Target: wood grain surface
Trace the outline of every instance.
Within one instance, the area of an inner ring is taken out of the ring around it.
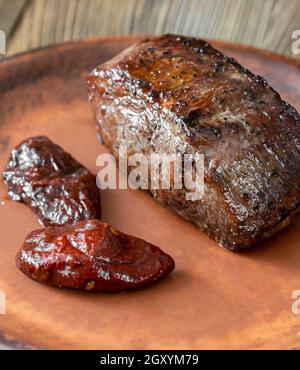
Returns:
[[[289,349],[300,348],[300,316],[292,313],[292,292],[300,288],[300,218],[290,227],[251,250],[241,253],[232,253],[221,248],[191,224],[181,219],[142,191],[122,190],[102,191],[103,220],[123,231],[143,238],[159,246],[174,257],[176,270],[163,281],[149,289],[127,294],[94,294],[50,287],[35,282],[18,271],[15,265],[15,254],[29,231],[40,227],[35,214],[22,204],[7,200],[5,185],[0,182],[0,288],[7,296],[7,314],[0,316],[0,342],[9,347],[84,349],[143,349],[256,348]],[[88,101],[84,79],[88,70],[110,58],[137,40],[118,37],[76,42],[40,50],[2,61],[0,71],[0,138],[0,168],[4,167],[11,149],[26,137],[41,134],[47,135],[95,173],[99,170],[96,165],[97,156],[106,151],[97,138],[94,121]],[[263,75],[282,96],[300,110],[300,76],[298,64],[283,57],[216,41],[215,45],[253,71]]]
[[[293,31],[300,28],[300,0],[294,0],[126,0],[0,0],[0,28],[7,32],[8,42],[8,53],[12,54],[33,48],[59,42],[103,35],[148,34],[159,34],[169,32],[230,41],[265,49],[296,58],[300,57],[292,54],[291,47],[293,41],[291,37]]]

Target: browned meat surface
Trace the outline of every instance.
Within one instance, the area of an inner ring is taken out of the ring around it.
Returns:
[[[120,232],[112,228],[107,224],[97,220],[80,221],[72,226],[49,227],[31,232],[26,239],[16,258],[17,265],[22,272],[39,282],[60,287],[72,288],[96,292],[119,292],[144,288],[156,282],[164,277],[174,269],[174,260],[157,247],[148,243],[141,239]]]
[[[67,153],[60,147],[44,136],[38,136],[27,139],[12,150],[9,160],[3,175],[4,180],[7,184],[8,188],[8,195],[14,200],[23,202],[33,210],[39,217],[41,222],[45,225],[61,225],[73,223],[82,220],[96,218],[100,218],[101,214],[101,209],[100,194],[96,184],[96,177],[87,169],[74,159],[71,155]]]
[[[137,152],[148,154],[156,152],[181,155],[185,153],[203,153],[205,157],[205,195],[200,201],[190,201],[185,199],[186,189],[151,190],[152,195],[186,219],[192,222],[223,246],[235,250],[249,247],[288,224],[298,209],[300,201],[300,115],[274,91],[263,78],[252,73],[202,40],[173,35],[166,35],[161,37],[146,40],[128,49],[110,61],[96,68],[87,78],[90,99],[97,120],[99,133],[105,143],[116,156],[121,140],[129,149],[128,155]]]

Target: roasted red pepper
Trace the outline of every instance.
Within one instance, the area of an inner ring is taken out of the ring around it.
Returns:
[[[26,239],[16,258],[18,268],[27,275],[40,282],[55,286],[78,289],[96,292],[119,292],[144,288],[163,278],[174,269],[174,260],[157,247],[141,239],[125,234],[114,229],[107,224],[95,219],[94,220],[82,221],[74,225],[58,227],[49,227],[31,232]]]
[[[96,179],[94,175],[60,147],[44,136],[37,136],[25,140],[12,151],[7,165],[3,175],[4,180],[8,186],[8,194],[11,199],[23,202],[28,206],[35,211],[44,225],[61,225],[73,223],[83,220],[101,217],[101,211],[100,194],[96,184]]]

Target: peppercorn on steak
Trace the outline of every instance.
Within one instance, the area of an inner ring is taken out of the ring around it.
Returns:
[[[175,154],[181,156],[186,153],[200,153],[204,155],[204,196],[197,200],[186,200],[187,188],[175,189],[172,183],[169,189],[149,189],[153,196],[185,219],[192,222],[227,249],[237,250],[250,247],[261,240],[270,236],[288,224],[298,211],[300,200],[300,116],[262,77],[255,75],[231,58],[226,56],[201,39],[172,35],[165,35],[160,37],[147,39],[133,46],[111,60],[96,68],[87,78],[89,96],[97,122],[98,131],[104,143],[116,157],[121,143],[127,145],[128,155],[142,153],[148,156],[153,153]]]

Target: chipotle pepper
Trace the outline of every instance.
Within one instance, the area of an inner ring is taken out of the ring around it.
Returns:
[[[12,150],[9,160],[3,175],[4,180],[8,187],[8,194],[11,199],[25,203],[28,206],[38,215],[43,225],[61,225],[74,223],[83,220],[95,218],[100,218],[101,214],[100,192],[96,184],[96,178],[93,174],[59,146],[54,143],[45,136],[35,136],[24,141]]]
[[[170,273],[174,268],[174,262],[172,258],[157,247],[143,240],[116,230],[105,223],[95,219],[79,222],[74,225],[49,227],[31,232],[27,237],[21,249],[17,254],[16,261],[18,268],[33,279],[46,284],[61,287],[72,288],[96,292],[119,292],[144,288],[158,281]]]

